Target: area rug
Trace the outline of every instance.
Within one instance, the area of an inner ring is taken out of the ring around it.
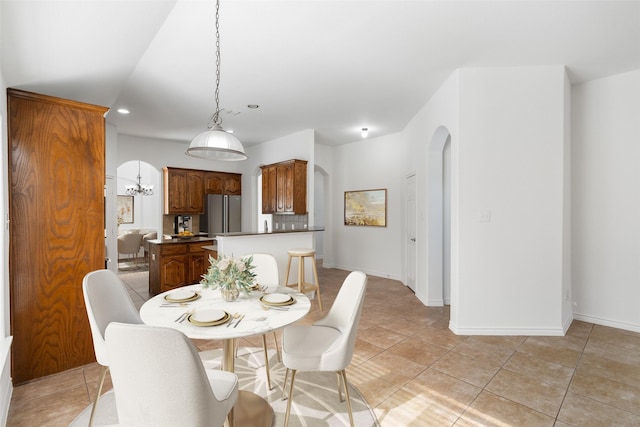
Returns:
[[[289,426],[294,427],[335,427],[350,426],[346,403],[339,400],[337,389],[337,377],[335,373],[299,372],[296,376],[295,387]],[[272,390],[267,390],[266,373],[264,366],[264,354],[262,348],[240,348],[236,360],[235,371],[239,378],[240,390],[250,391],[266,399],[274,410],[274,426],[283,427],[287,401],[282,399],[282,384],[286,369],[278,360],[274,349],[269,351],[271,371]],[[357,389],[349,385],[355,427],[380,426],[373,411]],[[104,426],[117,424],[113,394],[109,392],[101,397],[93,426]],[[222,354],[220,350],[212,350],[201,353],[206,367],[215,369],[220,367]],[[91,407],[89,406],[71,423],[73,427],[87,426]]]

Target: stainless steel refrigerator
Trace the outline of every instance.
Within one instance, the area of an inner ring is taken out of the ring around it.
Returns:
[[[207,198],[205,206],[205,214],[201,215],[200,224],[200,231],[208,233],[209,237],[215,237],[216,234],[231,232],[241,232],[241,196],[217,195],[209,194]]]

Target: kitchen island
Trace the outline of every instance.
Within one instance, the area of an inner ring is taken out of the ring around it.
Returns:
[[[195,237],[149,240],[149,294],[154,295],[182,286],[198,283],[201,279],[201,275],[205,273],[209,265],[208,259],[209,255],[217,257],[213,237]]]
[[[254,253],[268,253],[273,255],[277,260],[281,284],[285,285],[283,281],[287,273],[288,251],[295,248],[315,248],[315,233],[324,231],[324,227],[311,227],[302,229],[279,230],[272,232],[240,232],[216,234],[217,250],[218,254],[223,254],[227,256],[242,256]],[[289,281],[297,280],[297,260],[293,259]],[[305,281],[312,281],[312,270],[309,265],[305,267]],[[210,248],[204,245],[205,250]]]

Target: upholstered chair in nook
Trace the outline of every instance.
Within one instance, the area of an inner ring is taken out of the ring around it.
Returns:
[[[182,426],[199,427],[222,426],[238,397],[238,378],[234,373],[220,370],[205,370],[197,350],[189,338],[175,329],[142,325],[111,323],[106,330],[106,346],[110,360],[110,368],[119,422],[122,426]]]
[[[351,427],[354,426],[353,418],[346,374],[346,368],[351,362],[354,350],[355,339],[362,309],[367,281],[366,275],[362,272],[357,271],[349,274],[344,281],[330,310],[325,317],[317,321],[312,325],[290,325],[283,328],[282,347],[282,362],[287,369],[285,375],[283,390],[283,399],[286,399],[285,393],[288,377],[291,372],[289,392],[284,426],[288,426],[294,391],[294,383],[297,371],[332,371],[338,373],[338,388],[340,400],[342,401],[342,388],[344,388]]]
[[[110,322],[116,322],[139,324],[143,323],[136,308],[131,299],[123,283],[113,271],[104,269],[91,272],[86,275],[83,280],[83,294],[93,340],[95,354],[97,362],[102,366],[102,370],[95,400],[92,409],[89,423],[90,427],[93,422],[95,411],[109,366],[109,359],[105,345],[105,331]]]
[[[135,262],[137,266],[137,256],[141,248],[143,235],[136,233],[129,233],[118,236],[117,240],[118,250],[118,254],[122,254],[127,255],[134,258],[134,262]]]

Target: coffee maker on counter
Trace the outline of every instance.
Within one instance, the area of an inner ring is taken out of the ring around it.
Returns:
[[[189,231],[190,231],[191,227],[191,220],[192,220],[191,216],[185,215],[176,215],[175,219],[174,220],[174,234],[178,234],[182,232]]]

